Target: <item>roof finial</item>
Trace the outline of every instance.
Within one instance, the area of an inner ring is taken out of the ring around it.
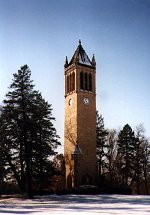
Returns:
[[[79,38],[79,45],[81,45],[81,40]]]

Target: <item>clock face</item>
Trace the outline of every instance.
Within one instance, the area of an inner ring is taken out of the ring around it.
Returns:
[[[85,105],[88,105],[89,103],[89,99],[88,98],[84,98],[83,101]]]
[[[69,99],[69,106],[73,105],[72,104],[72,99]]]

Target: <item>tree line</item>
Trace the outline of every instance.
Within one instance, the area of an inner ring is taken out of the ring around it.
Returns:
[[[98,183],[100,187],[108,192],[122,192],[122,193],[126,192],[130,193],[132,192],[139,194],[149,194],[150,188],[150,145],[149,140],[145,137],[143,125],[142,124],[138,125],[134,132],[129,124],[124,125],[124,126],[119,132],[114,129],[110,130],[104,128],[104,118],[97,111],[96,116],[97,149],[97,155]]]
[[[5,99],[0,107],[0,192],[1,190],[1,185],[8,184],[17,184],[20,193],[26,193],[29,198],[32,198],[35,191],[39,191],[41,193],[45,188],[50,189],[51,186],[56,186],[56,190],[64,188],[65,173],[64,156],[61,154],[57,154],[56,150],[59,145],[61,145],[54,124],[55,119],[52,114],[52,105],[47,102],[39,91],[35,90],[35,87],[31,78],[31,70],[27,65],[23,65],[13,76],[13,79]],[[142,125],[137,126],[134,132],[129,124],[127,124],[119,131],[106,129],[104,125],[104,120],[97,110],[96,115],[97,155],[97,183],[102,192],[117,192],[123,190],[128,190],[132,189],[136,194],[149,194],[150,180],[150,162],[149,158],[150,154],[150,144],[144,133],[144,129]],[[52,177],[54,177],[54,181],[52,181]]]

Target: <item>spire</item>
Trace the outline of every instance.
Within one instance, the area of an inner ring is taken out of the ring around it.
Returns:
[[[92,62],[92,64],[95,68],[96,64],[95,57],[93,53]]]
[[[66,55],[66,58],[64,66],[65,67],[69,66],[68,65],[68,59]]]
[[[71,65],[73,63],[77,63],[86,65],[90,66],[94,66],[93,65],[88,56],[83,48],[81,44],[81,40],[79,38],[79,44],[71,60],[68,65]]]

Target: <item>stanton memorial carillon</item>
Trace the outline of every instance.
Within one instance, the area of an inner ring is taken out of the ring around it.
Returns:
[[[64,138],[64,151],[65,157],[66,179],[66,188],[69,189],[74,188],[78,188],[82,185],[96,185],[96,83],[96,63],[94,54],[91,61],[82,46],[79,40],[79,44],[70,62],[69,63],[66,56],[66,59],[64,67],[65,85],[65,115]]]

